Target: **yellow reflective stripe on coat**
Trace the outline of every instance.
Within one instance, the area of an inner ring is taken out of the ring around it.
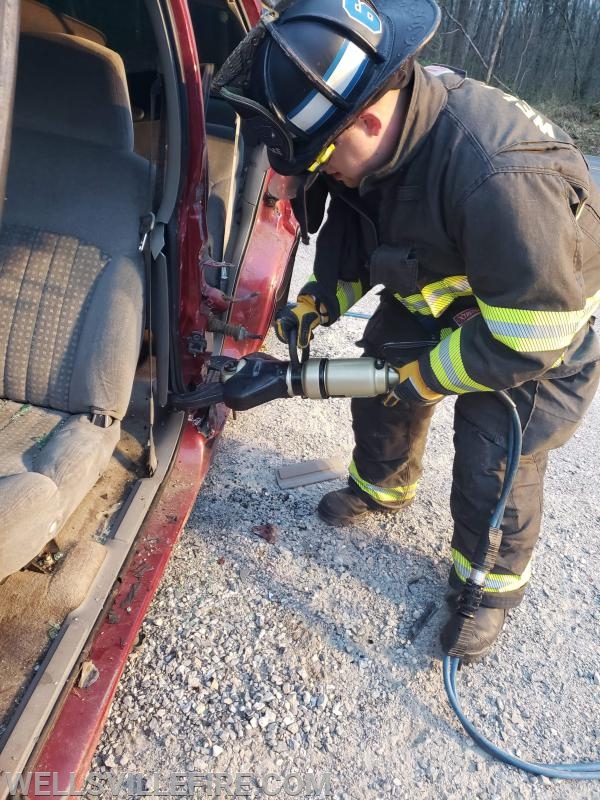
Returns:
[[[532,570],[532,563],[531,560],[521,575],[493,573],[487,573],[483,591],[493,593],[500,593],[516,591],[526,585],[530,581]],[[455,572],[462,582],[466,582],[472,571],[472,564],[467,558],[456,549],[452,549],[452,553]]]
[[[565,349],[570,345],[574,337],[586,323],[600,304],[600,290],[593,297],[588,298],[583,309],[563,312],[555,311],[538,311],[514,309],[491,306],[477,298],[484,320],[493,337],[511,349],[520,352],[542,352]]]
[[[404,297],[398,294],[394,295],[409,311],[437,318],[459,297],[471,296],[473,292],[466,275],[450,276],[431,284],[424,286],[419,294],[412,295]]]
[[[441,341],[439,345],[432,350],[429,356],[432,371],[443,388],[452,393],[461,394],[476,391],[494,391],[490,388],[475,381],[468,375],[462,359],[461,344],[462,328],[459,328]]]
[[[410,500],[415,497],[418,483],[392,488],[384,488],[370,483],[361,478],[358,472],[354,459],[349,466],[349,474],[362,491],[374,498],[377,501],[381,503],[396,503]]]
[[[431,316],[432,313],[430,308],[421,294],[417,294],[405,297],[399,294],[394,294],[395,298],[405,306],[409,312],[419,314],[426,316]]]
[[[437,318],[443,314],[456,298],[468,296],[474,294],[466,276],[450,276],[432,284],[427,285],[420,291],[431,310],[433,316]]]
[[[338,281],[337,288],[336,297],[338,301],[341,315],[345,314],[363,295],[363,289],[360,281],[353,282],[343,281]]]

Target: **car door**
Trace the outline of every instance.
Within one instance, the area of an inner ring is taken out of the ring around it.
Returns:
[[[185,114],[189,126],[186,141],[195,143],[188,150],[178,229],[181,235],[182,268],[179,277],[179,353],[172,359],[181,361],[179,386],[199,385],[205,378],[207,361],[214,355],[240,357],[256,350],[267,333],[275,309],[285,294],[298,240],[298,231],[289,203],[271,198],[267,191],[271,173],[264,146],[246,137],[243,123],[225,101],[210,93],[210,77],[218,71],[252,25],[259,20],[260,3],[251,0],[171,0],[170,5],[175,17],[187,102]],[[202,92],[197,85],[198,74],[205,79]]]

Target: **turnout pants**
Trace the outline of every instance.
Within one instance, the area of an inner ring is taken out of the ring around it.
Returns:
[[[502,524],[503,538],[496,566],[486,579],[484,606],[513,608],[520,602],[531,574],[532,553],[540,532],[543,497],[543,485],[549,450],[562,446],[576,430],[595,393],[600,377],[600,362],[591,361],[582,370],[567,378],[530,381],[508,391],[517,407],[523,429],[523,449],[517,476],[510,494]],[[499,498],[505,471],[508,431],[508,416],[504,405],[491,393],[473,393],[457,397],[454,421],[454,458],[450,507],[454,524],[452,543],[453,566],[449,578],[451,587],[460,590],[471,569],[471,564],[487,534],[490,518]],[[355,444],[349,482],[372,507],[398,508],[412,502],[423,470],[421,464],[430,423],[435,407],[409,406],[385,407],[379,398],[352,400],[352,413]],[[402,342],[401,357],[394,359],[397,364],[407,363],[419,357],[427,347],[423,342],[427,335],[419,321],[398,302],[384,298],[367,326],[361,342],[365,356],[382,358],[384,343]],[[589,337],[596,336],[590,328]]]

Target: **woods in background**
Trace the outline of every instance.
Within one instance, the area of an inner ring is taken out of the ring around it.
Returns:
[[[548,100],[600,108],[600,0],[438,0],[442,8],[442,24],[439,34],[425,52],[425,61],[448,64],[466,69],[471,76],[533,100]]]

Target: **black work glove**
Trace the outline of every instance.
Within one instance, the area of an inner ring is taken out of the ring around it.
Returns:
[[[303,350],[308,347],[313,336],[314,329],[323,322],[322,316],[317,307],[316,299],[308,295],[300,295],[295,304],[288,305],[278,312],[275,319],[274,329],[278,339],[285,344],[289,344],[290,331],[297,331],[297,346]]]

